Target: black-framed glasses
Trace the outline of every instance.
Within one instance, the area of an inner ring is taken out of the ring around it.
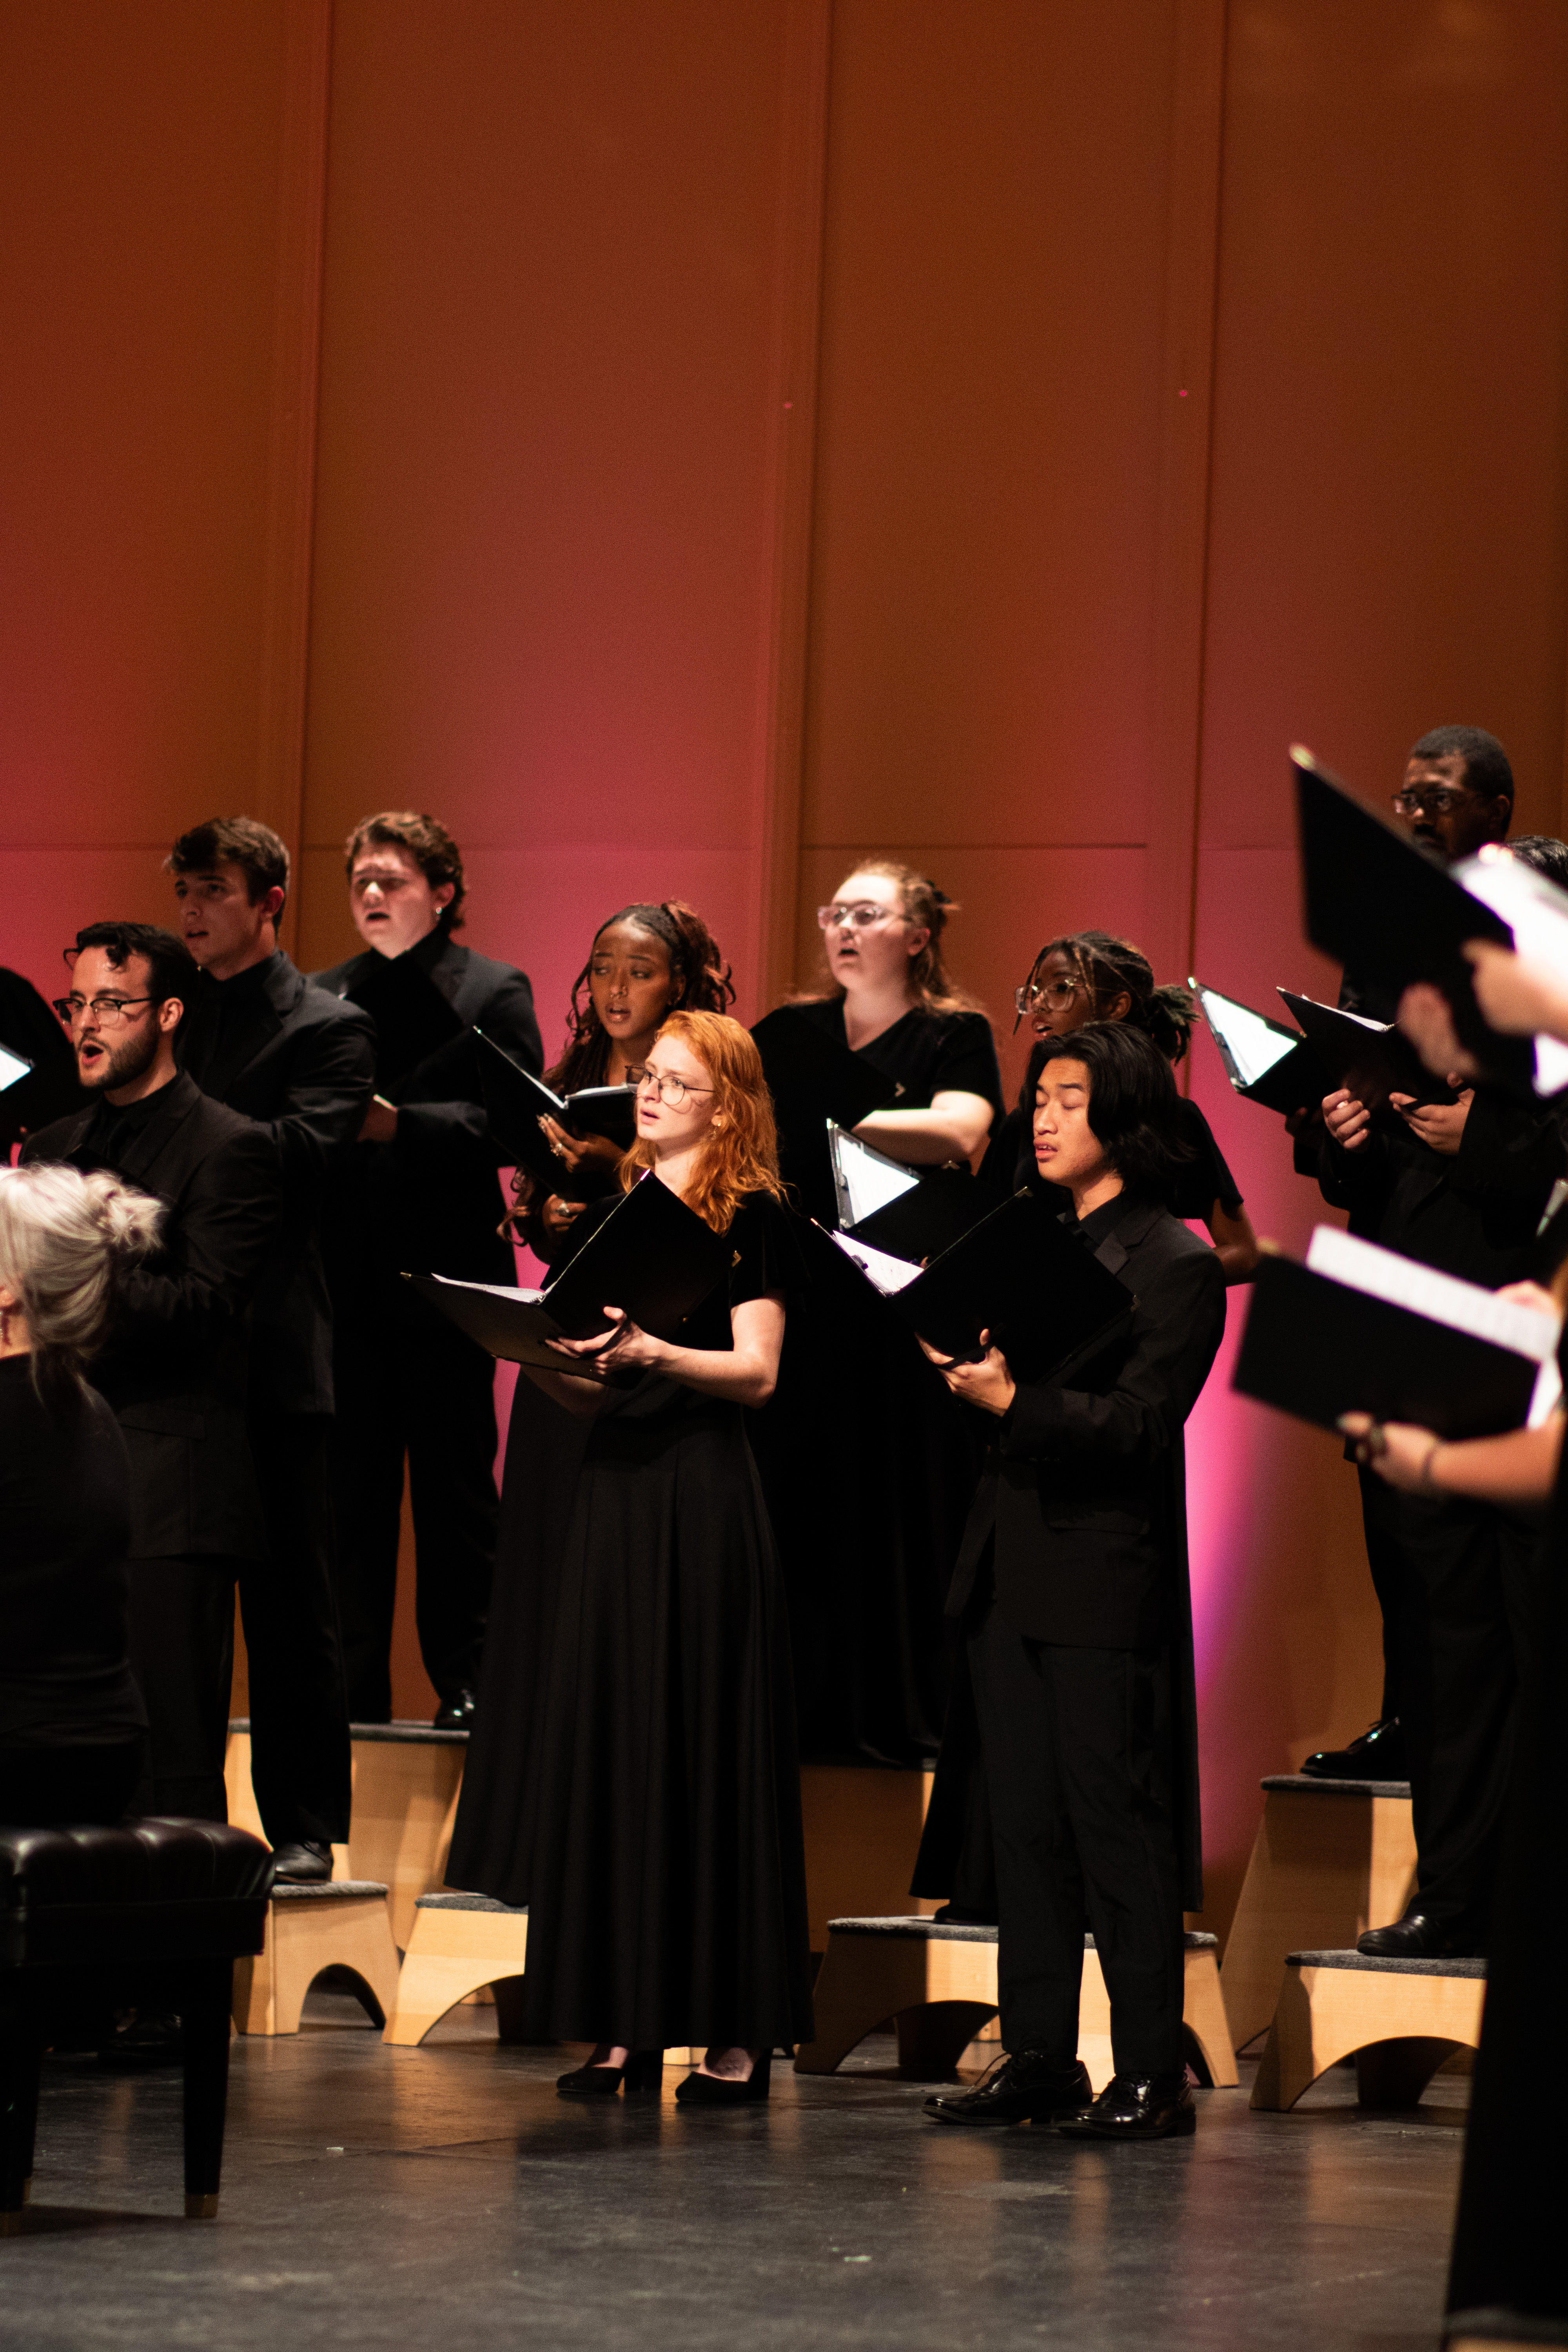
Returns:
[[[1440,818],[1476,797],[1468,791],[1443,786],[1433,786],[1403,790],[1392,796],[1392,806],[1400,816],[1409,817],[1421,814]]]
[[[53,1009],[63,1024],[72,1028],[79,1026],[89,1013],[101,1029],[114,1028],[123,1024],[131,1009],[158,1002],[150,996],[129,998],[100,994],[89,1000],[76,993],[52,1001]]]
[[[626,1081],[638,1090],[651,1089],[657,1092],[659,1099],[673,1108],[679,1108],[689,1095],[712,1095],[714,1088],[693,1086],[675,1073],[662,1073],[647,1065],[626,1068]]]

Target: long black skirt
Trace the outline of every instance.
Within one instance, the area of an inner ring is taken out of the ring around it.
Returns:
[[[638,2049],[684,2042],[765,2047],[811,2035],[809,1945],[788,1636],[777,1559],[741,1408],[717,1404],[664,1380],[613,1394],[590,1426],[553,1577],[542,1558],[531,1615],[552,1617],[546,1643],[525,1665],[521,1711],[508,1744],[524,1768],[505,1828],[483,1765],[447,1876],[530,1906],[526,2030],[542,2038],[619,2042]],[[479,1724],[496,1705],[498,1657],[489,1651]]]

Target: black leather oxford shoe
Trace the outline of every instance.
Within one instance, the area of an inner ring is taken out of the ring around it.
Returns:
[[[444,1696],[433,1719],[433,1728],[471,1730],[477,1709],[476,1696],[472,1689],[464,1687]]]
[[[1086,2069],[1076,2060],[1065,2064],[1050,2060],[1042,2050],[1028,2047],[998,2059],[969,2091],[933,2094],[923,2102],[923,2113],[934,2122],[963,2126],[1009,2125],[1028,2121],[1049,2122],[1083,2105],[1091,2090]]]
[[[1375,1958],[1413,1959],[1463,1956],[1463,1945],[1456,1942],[1450,1927],[1413,1908],[1396,1922],[1364,1931],[1358,1939],[1357,1949],[1362,1955]]]
[[[1196,2112],[1184,2069],[1148,2076],[1116,2074],[1099,2095],[1076,2113],[1058,2121],[1058,2130],[1068,2136],[1094,2138],[1155,2139],[1195,2132]]]
[[[1315,1778],[1404,1781],[1409,1778],[1405,1734],[1397,1718],[1388,1718],[1376,1722],[1341,1750],[1320,1751],[1305,1759],[1300,1769],[1303,1775]]]
[[[332,1856],[330,1845],[311,1841],[288,1842],[273,1850],[274,1874],[276,1879],[295,1883],[330,1882],[332,1874]]]

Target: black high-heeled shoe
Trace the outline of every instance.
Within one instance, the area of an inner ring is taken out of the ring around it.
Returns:
[[[564,2074],[556,2080],[557,2094],[569,2097],[613,2097],[624,2087],[628,2095],[656,2092],[662,2087],[663,2051],[632,2052],[622,2067],[589,2063]]]
[[[772,2050],[764,2052],[754,2063],[751,2074],[743,2080],[723,2078],[693,2071],[686,2075],[676,2087],[677,2103],[691,2105],[725,2105],[766,2102],[769,2098]]]

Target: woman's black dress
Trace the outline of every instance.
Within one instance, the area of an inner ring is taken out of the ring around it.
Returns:
[[[813,1762],[874,1761],[906,1766],[929,1760],[938,1745],[946,1701],[948,1665],[942,1608],[980,1460],[971,1421],[921,1352],[906,1323],[824,1233],[807,1227],[803,1239],[810,1283],[792,1309],[776,1395],[758,1417],[755,1447],[779,1545],[788,1598],[803,1759]],[[895,1108],[924,1108],[942,1090],[972,1091],[1001,1110],[1000,1076],[989,1023],[980,1013],[932,1014],[915,1008],[859,1053],[901,1087]],[[781,1139],[781,1167],[795,1196],[829,1233],[838,1223],[822,1123],[807,1134]],[[844,1045],[843,1000],[836,998],[793,1007]]]
[[[777,1557],[747,1436],[745,1411],[652,1373],[615,1383],[586,1431],[574,1479],[569,1415],[555,1406],[563,1448],[542,1494],[507,1496],[511,1527],[520,1505],[533,1512],[541,1542],[529,1576],[514,1577],[510,1638],[493,1628],[448,1878],[531,1909],[523,2000],[528,2032],[542,2038],[619,2042],[641,2050],[681,2042],[763,2047],[810,2038],[809,1945],[787,1627]],[[734,1251],[729,1283],[689,1317],[682,1343],[715,1350],[731,1347],[731,1307],[795,1285],[787,1213],[760,1193],[743,1202],[729,1233]],[[508,1706],[508,1670],[517,1670],[521,1706],[507,1740],[489,1731]],[[521,1769],[505,1790],[493,1778],[508,1757]],[[605,1211],[588,1210],[572,1238],[584,1238]]]
[[[962,1649],[954,1658],[941,1749],[911,1888],[917,1898],[950,1900],[961,1914],[994,1919],[996,1900],[991,1824],[981,1759],[979,1731],[966,1656]],[[1218,1206],[1232,1217],[1241,1210],[1243,1199],[1205,1118],[1194,1101],[1179,1097],[1181,1134],[1190,1157],[1178,1171],[1165,1203],[1183,1221],[1202,1222]],[[1071,1194],[1040,1178],[1032,1150],[1033,1097],[1043,1055],[1032,1054],[1017,1103],[995,1129],[980,1179],[1000,1194],[1026,1188],[1069,1206]]]
[[[146,1716],[129,1663],[127,1630],[130,1472],[124,1440],[108,1405],[94,1390],[47,1406],[33,1384],[31,1359],[23,1354],[0,1360],[0,1822],[33,1826],[114,1822],[122,1815],[141,1778]]]

